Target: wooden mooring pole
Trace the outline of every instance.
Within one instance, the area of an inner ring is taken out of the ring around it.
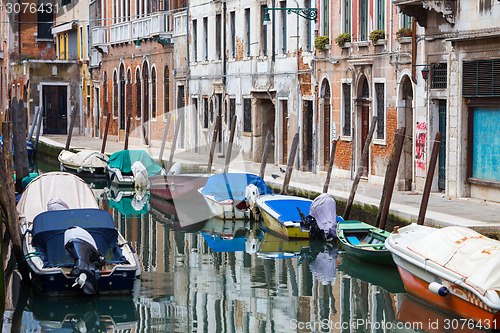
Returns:
[[[236,129],[236,124],[237,116],[233,115],[231,123],[230,134],[228,149],[226,155],[225,165],[224,169],[224,173],[228,173],[229,167],[232,151],[232,147],[234,139],[234,137]]]
[[[376,219],[375,226],[379,227],[380,229],[385,230],[385,227],[393,192],[397,174],[399,164],[402,151],[406,128],[402,127],[396,131],[390,158],[388,162],[382,193],[382,194]]]
[[[6,223],[13,246],[13,252],[15,256],[18,267],[24,281],[29,281],[29,273],[26,261],[22,260],[24,255],[23,256],[20,225],[18,219],[18,213],[16,208],[13,175],[14,171],[12,153],[12,122],[5,122],[2,124],[3,144],[0,148],[0,194],[0,203],[6,215],[7,219]]]
[[[177,142],[178,137],[181,123],[182,119],[179,115],[175,125],[175,129],[171,147],[169,159],[168,163],[166,167],[166,171],[168,174],[168,172],[172,166],[173,162],[173,159],[176,148]]]
[[[29,176],[29,164],[27,152],[26,133],[26,114],[23,100],[17,101],[15,98],[12,104],[13,134],[13,143],[15,164],[16,180],[16,190],[18,193],[22,192],[22,178]]]
[[[424,223],[425,217],[433,179],[439,152],[439,147],[441,142],[441,138],[442,134],[439,132],[437,132],[435,138],[432,150],[431,157],[428,168],[428,170],[421,203],[420,208],[417,225],[423,225]]]
[[[31,124],[29,132],[27,137],[27,141],[31,141],[34,131],[35,128],[38,120],[38,115],[40,111],[40,107],[35,107],[35,112],[34,117]]]
[[[34,145],[34,154],[36,154],[37,150],[38,143],[42,125],[43,115],[44,110],[43,107],[40,107],[39,111],[38,118],[36,126],[36,135]]]
[[[128,113],[127,111],[126,127],[124,147],[124,150],[128,150],[129,141],[130,131],[131,115],[130,110]]]
[[[79,105],[76,103],[72,110],[71,115],[69,127],[66,144],[65,149],[65,150],[69,150],[74,126],[76,118]]]
[[[220,115],[218,115],[216,119],[216,121],[212,137],[211,149],[210,150],[208,164],[207,169],[207,173],[211,173],[216,144],[218,135],[220,135]]]
[[[271,136],[271,131],[268,131],[266,137],[265,143],[262,156],[261,165],[259,174],[260,178],[264,179],[264,177],[267,161],[268,154],[270,147],[272,135]]]
[[[101,150],[101,154],[102,152],[104,155],[105,150],[108,133],[110,120],[111,116],[111,113],[107,113],[107,115],[104,134],[103,139]]]
[[[290,181],[296,154],[297,150],[299,137],[299,133],[297,132],[294,136],[291,147],[289,157],[288,156],[287,168],[285,174],[285,178],[283,183],[281,193],[279,194],[286,195],[288,192],[288,186]]]
[[[166,125],[165,125],[163,137],[160,149],[159,156],[159,160],[158,162],[161,167],[162,165],[162,160],[165,147],[168,133],[170,125],[170,122],[172,117],[172,113],[170,111],[167,118],[167,120]]]
[[[365,143],[363,148],[360,162],[352,187],[351,191],[344,213],[343,218],[348,221],[354,198],[361,176],[367,166],[364,164],[366,159],[368,155],[369,148],[375,129],[377,121],[377,116],[373,116],[368,135]]]
[[[331,177],[331,173],[333,166],[335,157],[336,147],[338,139],[336,139],[332,144],[329,162],[326,179],[325,182],[323,189],[323,193],[327,193],[330,182]]]

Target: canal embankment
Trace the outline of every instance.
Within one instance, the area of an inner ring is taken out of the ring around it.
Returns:
[[[485,235],[496,238],[500,238],[500,203],[468,198],[453,198],[440,193],[431,193],[426,215],[425,224],[434,227],[442,227],[454,225],[469,227]],[[388,223],[386,229],[391,230],[394,225],[403,225],[417,221],[423,193],[394,191],[389,212]],[[371,222],[375,220],[382,192],[382,186],[361,181],[357,190],[350,218]],[[326,178],[326,172],[312,173],[294,169],[288,189],[288,193],[313,198],[322,193],[323,186]],[[64,147],[67,137],[59,134],[40,137],[38,157],[44,160],[49,160],[57,163],[57,156]],[[352,185],[352,180],[343,178],[332,177],[328,192],[337,200],[337,213],[341,215],[347,202]],[[186,167],[198,165],[203,166],[207,164],[208,156],[205,149],[200,149],[200,153],[183,150],[178,148],[175,153],[174,160]],[[260,169],[260,164],[243,159],[241,154],[232,154],[229,172],[248,172],[258,174]],[[264,180],[274,189],[280,189],[284,179],[284,174],[280,169],[286,167],[268,163],[266,169]],[[101,139],[81,136],[73,136],[70,149],[77,151],[84,149],[101,150]],[[158,159],[160,151],[160,142],[153,142],[150,147],[131,142],[128,149],[139,149],[146,150],[153,158]],[[115,141],[111,138],[107,141],[105,153],[110,154],[123,149],[123,143]],[[220,153],[215,155],[213,170],[220,173],[224,168],[225,157]],[[167,163],[169,157],[169,149],[168,144],[162,160]]]

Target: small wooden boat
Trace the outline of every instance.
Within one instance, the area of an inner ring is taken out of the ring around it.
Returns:
[[[313,206],[313,200],[301,197],[288,195],[263,195],[256,198],[256,204],[260,211],[268,229],[285,237],[290,238],[310,238],[310,228],[303,226],[303,218],[299,212],[305,215],[311,215],[312,206],[323,211],[318,218],[324,219],[326,215],[326,220],[319,221],[325,228],[324,233],[335,237],[333,233],[336,229],[331,230],[331,227],[336,225],[337,221],[342,221],[342,217],[336,216],[335,207],[327,198],[334,199],[328,194],[323,194],[315,200],[318,205]],[[328,203],[322,206],[326,198]]]
[[[337,237],[347,254],[348,254],[363,260],[376,263],[389,264],[394,264],[390,253],[385,246],[384,243],[390,233],[381,229],[360,221],[349,220],[337,223]]]
[[[58,157],[60,164],[61,171],[65,171],[75,173],[84,177],[107,177],[107,167],[109,158],[108,156],[97,151],[87,150],[83,150],[76,153],[66,150],[62,150]]]
[[[23,234],[23,250],[31,275],[32,281],[43,294],[54,295],[85,294],[120,294],[132,292],[136,278],[140,273],[140,264],[134,251],[115,227],[113,217],[106,211],[100,209],[92,191],[85,182],[75,175],[63,172],[49,172],[34,179],[26,188],[17,206],[21,230]]]
[[[146,151],[142,150],[123,150],[110,155],[109,162],[107,168],[110,181],[118,185],[118,186],[139,187],[147,188],[149,185],[149,178],[162,172],[162,168],[152,159]]]
[[[224,173],[213,175],[208,179],[206,185],[198,190],[204,197],[210,209],[212,216],[225,219],[245,219],[250,218],[251,212],[249,204],[247,202],[247,187],[252,186],[256,187],[254,196],[272,194],[272,190],[266,185],[263,179],[256,175],[245,173]]]
[[[386,240],[386,247],[390,251],[397,266],[407,292],[426,303],[458,316],[475,321],[477,325],[481,325],[486,328],[495,330],[500,328],[500,280],[499,269],[500,241],[488,238],[468,228],[456,226],[437,229],[416,224],[412,224],[394,231]]]
[[[211,174],[177,174],[175,175],[157,175],[149,178],[151,183],[149,189],[151,194],[160,198],[167,200],[172,200],[180,198],[189,193],[195,191],[204,186]]]

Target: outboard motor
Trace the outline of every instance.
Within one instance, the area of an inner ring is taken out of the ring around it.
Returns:
[[[132,164],[131,169],[131,170],[133,174],[135,183],[135,187],[147,189],[149,189],[149,177],[148,172],[146,168],[140,161],[137,161]]]
[[[331,195],[324,193],[317,197],[311,204],[308,216],[304,216],[304,214],[299,211],[301,216],[301,228],[305,230],[309,230],[311,239],[318,239],[328,241],[330,241],[336,238],[336,228],[337,224],[336,209],[336,203],[334,199]]]
[[[94,239],[88,231],[76,226],[67,229],[64,234],[64,247],[69,254],[74,260],[74,266],[70,273],[70,276],[76,277],[73,287],[79,285],[84,294],[96,294],[98,290],[99,271],[105,264],[104,258],[101,256]]]

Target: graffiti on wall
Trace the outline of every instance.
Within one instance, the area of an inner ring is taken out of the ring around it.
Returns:
[[[416,124],[416,131],[415,133],[416,137],[415,152],[416,168],[425,171],[425,153],[426,131],[426,124],[425,122],[421,122]]]

